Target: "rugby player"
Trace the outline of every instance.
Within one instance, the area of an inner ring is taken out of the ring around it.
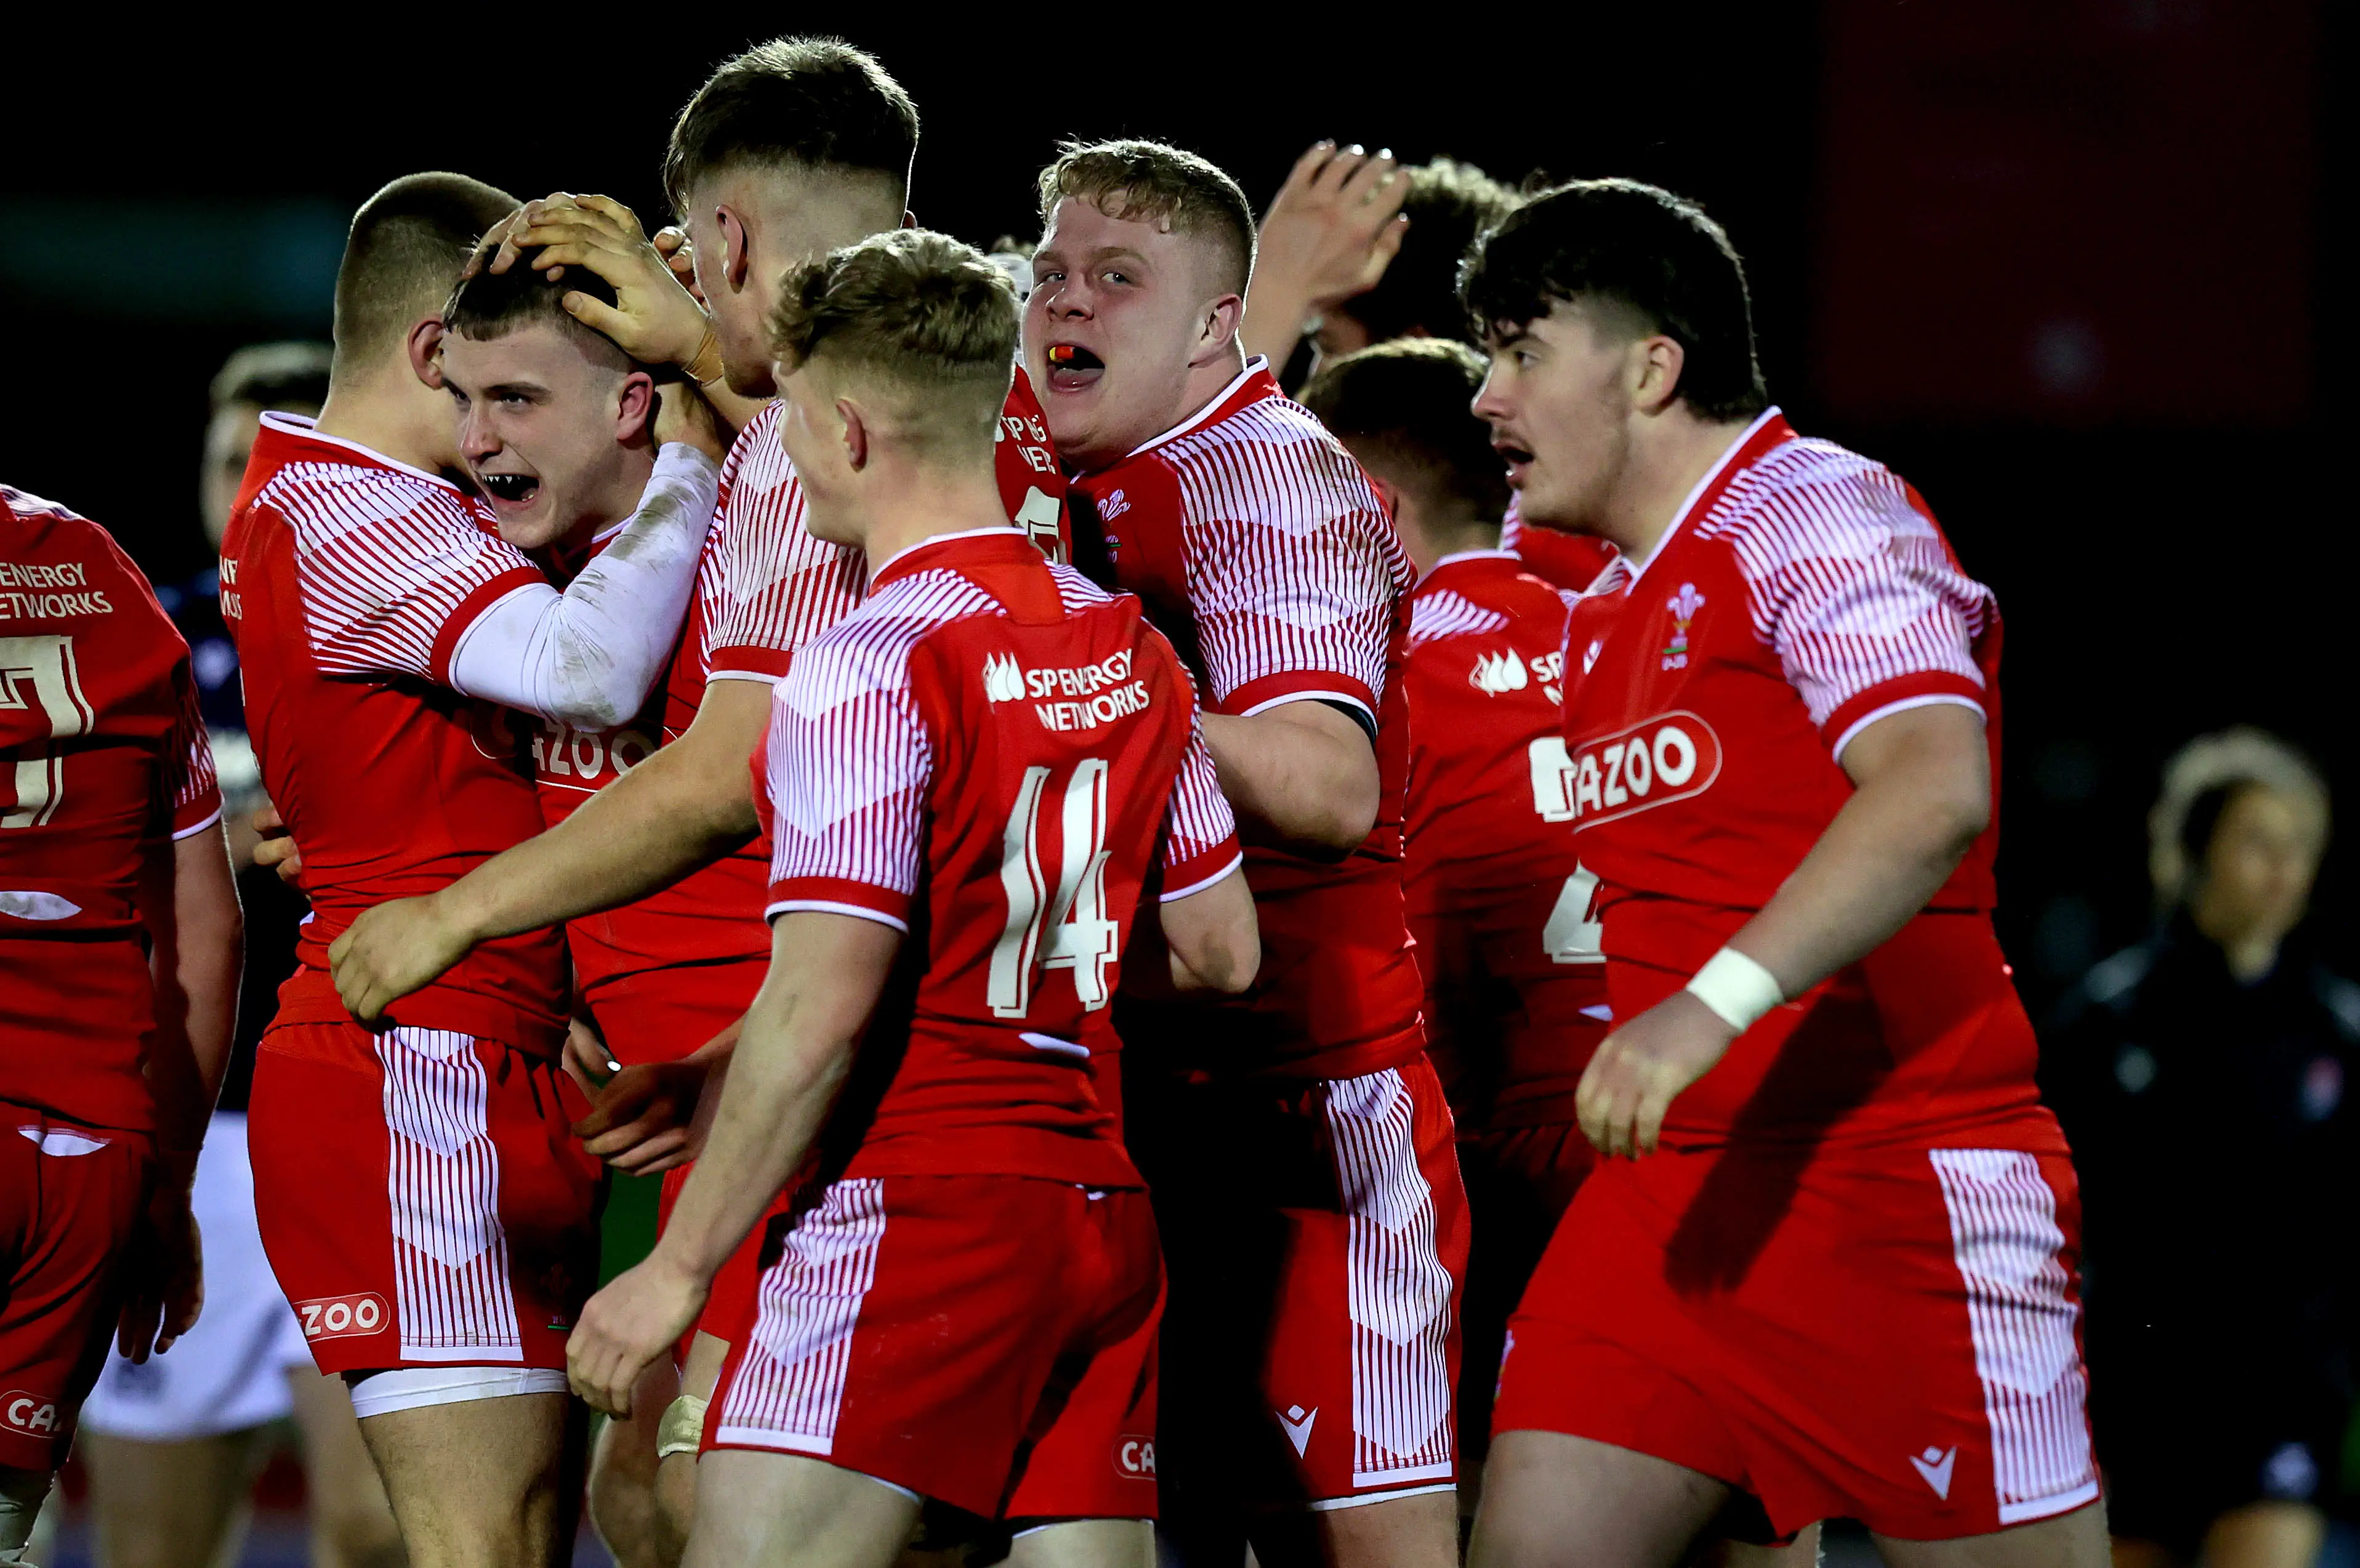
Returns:
[[[345,1016],[327,973],[326,948],[359,909],[390,896],[432,889],[541,826],[539,809],[496,704],[571,722],[607,724],[639,708],[683,615],[714,495],[711,458],[681,442],[665,446],[636,517],[562,594],[523,550],[556,544],[574,518],[530,506],[529,475],[499,464],[508,516],[443,477],[465,461],[441,372],[445,302],[477,236],[515,205],[505,194],[455,174],[397,180],[356,213],[339,272],[331,390],[318,420],[267,415],[223,549],[224,614],[237,645],[265,787],[306,851],[302,882],[315,910],[257,1062],[249,1125],[263,1242],[323,1371],[344,1375],[413,1563],[542,1562],[564,1536],[572,1511],[560,1486],[573,1433],[561,1373],[563,1336],[591,1281],[595,1168],[570,1137],[572,1089],[554,1066],[566,1014],[562,950],[548,938],[504,943],[368,1031]],[[650,412],[644,373],[613,375],[611,439],[642,443]]]
[[[1153,1563],[1153,1471],[1116,1458],[1153,1436],[1153,1344],[1162,1285],[1153,1220],[1093,1061],[1115,1042],[1100,1026],[1146,890],[1165,941],[1141,953],[1177,984],[1243,989],[1258,950],[1233,825],[1197,731],[1185,669],[1131,599],[1049,563],[1006,519],[990,452],[1012,365],[1019,313],[1008,281],[979,252],[924,231],[901,231],[836,251],[788,277],[777,316],[781,435],[803,479],[809,528],[878,562],[865,602],[803,648],[778,691],[761,770],[773,841],[771,966],[732,1057],[712,1134],[653,1255],[599,1295],[574,1338],[574,1386],[601,1408],[626,1410],[638,1372],[695,1319],[716,1272],[791,1181],[803,1184],[735,1312],[740,1327],[706,1432],[689,1563],[890,1563],[931,1499],[1015,1526],[1012,1563]]]
[[[1455,1558],[1455,1302],[1468,1235],[1448,1108],[1424,1049],[1418,977],[1404,922],[1399,855],[1407,741],[1401,676],[1412,570],[1361,468],[1237,341],[1255,238],[1251,213],[1233,180],[1202,158],[1156,143],[1073,146],[1040,176],[1044,230],[1025,317],[1025,351],[1054,439],[1098,526],[1076,527],[1076,550],[1141,598],[1197,671],[1207,742],[1244,831],[1266,960],[1257,991],[1233,1002],[1129,1007],[1116,1019],[1137,1068],[1125,1098],[1132,1149],[1153,1191],[1172,1279],[1160,1460],[1168,1527],[1187,1555],[1223,1556],[1246,1534],[1262,1563],[1450,1563]]]
[[[1613,1029],[1583,1074],[1576,1114],[1603,1158],[1571,1203],[1512,1322],[1471,1562],[1479,1567],[1677,1563],[1717,1514],[1745,1502],[1778,1534],[1833,1515],[1863,1519],[1892,1564],[2103,1564],[2108,1546],[2086,1419],[2076,1284],[2078,1194],[2061,1135],[2034,1090],[2035,1041],[1991,928],[2000,623],[1991,593],[1964,573],[1921,497],[1880,464],[1797,432],[1769,403],[1755,357],[1743,270],[1724,233],[1688,201],[1630,180],[1568,185],[1523,207],[1484,243],[1463,285],[1491,360],[1476,411],[1490,423],[1529,523],[1603,538],[1617,556],[1569,615],[1563,790],[1582,865],[1596,875]]]

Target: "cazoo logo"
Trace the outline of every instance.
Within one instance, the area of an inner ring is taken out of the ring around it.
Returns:
[[[301,1301],[295,1304],[306,1339],[317,1340],[370,1334],[386,1328],[391,1317],[383,1297],[368,1292]]]
[[[1116,1473],[1123,1478],[1154,1480],[1157,1475],[1154,1440],[1144,1436],[1127,1434],[1119,1439],[1111,1454]]]
[[[22,1390],[9,1390],[0,1396],[0,1424],[12,1431],[43,1438],[54,1437],[58,1432],[59,1414],[56,1404],[48,1399]],[[1153,1474],[1152,1451],[1148,1473]]]
[[[1576,822],[1576,831],[1704,792],[1717,779],[1723,758],[1718,736],[1705,719],[1688,711],[1675,711],[1583,742],[1571,751],[1558,738],[1544,736],[1532,742],[1530,759],[1535,807],[1546,821]]]

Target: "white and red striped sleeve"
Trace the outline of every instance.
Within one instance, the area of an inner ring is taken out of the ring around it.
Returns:
[[[925,823],[936,754],[911,679],[910,654],[926,626],[908,620],[869,617],[846,623],[805,648],[776,687],[767,745],[767,789],[772,818],[772,867],[767,915],[817,910],[874,920],[905,932],[923,877]]]
[[[1409,591],[1413,574],[1377,495],[1358,464],[1308,414],[1281,398],[1256,403],[1168,449],[1182,489],[1191,608],[1216,711],[1242,716],[1300,699],[1334,701],[1361,710],[1374,730],[1397,601]]]
[[[1957,704],[1984,713],[1985,683],[1975,644],[1997,620],[1994,594],[1959,568],[1939,529],[1891,473],[1846,455],[1809,463],[1790,478],[1765,488],[1726,528],[1749,589],[1750,610],[1756,634],[1772,651],[1835,756],[1866,725],[1898,711],[1933,704]]]
[[[734,443],[721,478],[721,521],[714,541],[716,569],[705,608],[702,654],[709,680],[778,680],[786,673],[794,652],[838,622],[859,603],[865,582],[865,562],[860,551],[815,539],[807,531],[803,487],[776,436],[780,405],[771,404],[748,424]]]
[[[295,463],[279,472],[257,499],[283,514],[293,528],[297,583],[312,653],[322,672],[333,675],[377,676],[408,675],[448,685],[451,657],[466,628],[486,609],[519,588],[547,583],[547,576],[520,551],[506,543],[457,490],[404,473],[342,464]]]
[[[1192,702],[1189,735],[1167,802],[1161,853],[1164,873],[1160,902],[1171,902],[1201,891],[1222,879],[1243,864],[1234,813],[1219,786],[1216,768],[1203,735],[1200,715]]]
[[[166,741],[163,779],[174,839],[189,837],[216,823],[222,816],[223,805],[209,735],[202,715],[198,688],[185,662],[174,671],[176,707],[174,725]]]

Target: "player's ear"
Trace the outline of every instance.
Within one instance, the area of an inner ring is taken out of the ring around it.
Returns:
[[[1684,365],[1684,349],[1678,342],[1661,333],[1635,340],[1630,352],[1629,368],[1633,403],[1644,413],[1661,412],[1677,395],[1680,375]]]
[[[848,397],[837,397],[833,406],[843,426],[841,438],[844,443],[848,467],[857,474],[866,468],[869,455],[870,434],[859,406]]]
[[[617,407],[617,441],[620,443],[631,443],[650,433],[656,408],[657,396],[652,377],[644,371],[634,371],[626,376],[621,387]]]
[[[411,368],[421,382],[437,391],[445,389],[439,359],[446,328],[440,316],[421,319],[413,323],[407,335],[405,352]]]
[[[1201,319],[1199,338],[1190,361],[1192,366],[1209,363],[1227,353],[1235,345],[1244,310],[1244,299],[1240,294],[1229,293],[1217,298],[1208,304]]]
[[[716,222],[724,240],[720,268],[724,282],[733,292],[743,289],[750,269],[750,234],[742,215],[734,208],[723,204],[716,209]]]

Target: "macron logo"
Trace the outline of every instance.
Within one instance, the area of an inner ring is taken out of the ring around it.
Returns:
[[[1305,1454],[1312,1428],[1318,1413],[1317,1407],[1306,1412],[1298,1403],[1281,1412],[1275,1412],[1299,1458]]]
[[[1469,676],[1470,684],[1491,696],[1524,689],[1529,681],[1523,661],[1512,648],[1494,654],[1479,656]]]
[[[1939,1451],[1929,1445],[1921,1455],[1910,1455],[1912,1465],[1939,1497],[1946,1501],[1951,1486],[1957,1451],[1955,1446],[1946,1451]]]
[[[1012,653],[987,656],[982,670],[982,682],[988,701],[992,703],[1023,699],[1026,695],[1026,683],[1022,670]]]

